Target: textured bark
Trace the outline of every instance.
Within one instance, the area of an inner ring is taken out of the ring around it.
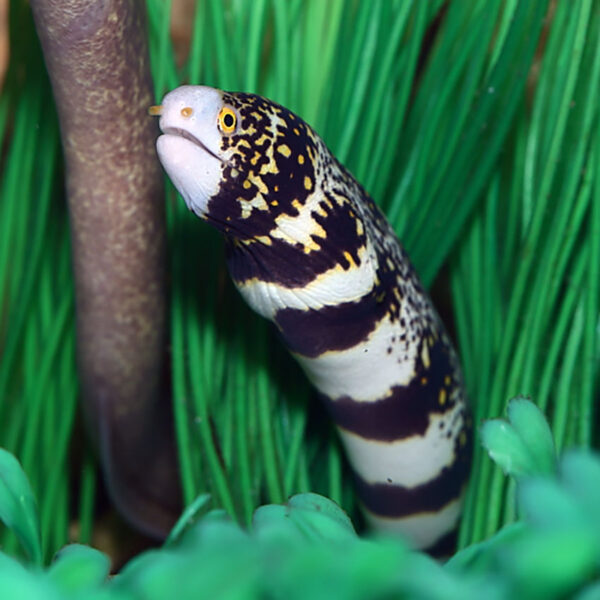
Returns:
[[[165,273],[166,239],[161,169],[155,155],[156,122],[145,111],[153,102],[146,37],[144,2],[133,0],[31,0],[33,11],[58,109],[66,166],[76,288],[79,368],[85,412],[97,442],[109,490],[117,507],[133,524],[152,535],[161,536],[171,527],[179,509],[179,487],[171,415],[165,388],[167,294]]]

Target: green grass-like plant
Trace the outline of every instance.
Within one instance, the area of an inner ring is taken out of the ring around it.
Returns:
[[[590,445],[595,434],[594,401],[598,392],[598,314],[600,286],[600,80],[600,1],[478,0],[471,2],[410,2],[406,0],[209,0],[197,3],[188,58],[177,66],[169,33],[170,1],[147,0],[150,48],[157,103],[165,92],[184,82],[262,93],[304,116],[386,211],[427,286],[449,282],[452,307],[443,313],[453,322],[476,423],[502,413],[509,397],[529,393],[549,416],[557,448]],[[76,462],[71,444],[77,404],[72,282],[58,130],[49,88],[26,1],[11,1],[11,65],[0,99],[0,444],[20,459],[39,505],[41,547],[33,560],[48,559],[67,541],[70,519],[78,521],[80,542],[88,542],[92,528],[97,471],[89,452]],[[263,322],[248,310],[227,280],[220,237],[189,215],[171,187],[167,193],[171,256],[171,334],[173,395],[184,499],[188,506],[204,493],[211,497],[200,510],[223,509],[241,525],[249,525],[259,503],[281,504],[292,494],[313,491],[329,496],[355,518],[355,503],[340,450],[322,412],[310,402],[309,386]],[[516,487],[477,449],[459,542],[464,547],[484,539],[517,518]],[[5,529],[0,544],[7,554],[18,554],[17,529]],[[11,569],[39,580],[4,556]],[[372,564],[357,551],[356,569]],[[251,537],[230,523],[231,536]],[[176,565],[186,562],[177,554],[166,559]],[[401,545],[389,556],[409,556]],[[319,566],[306,549],[304,563]],[[72,494],[73,464],[79,491]],[[443,306],[449,300],[443,292],[435,296]]]
[[[443,566],[423,554],[409,550],[400,540],[359,538],[347,516],[332,500],[310,493],[295,495],[284,505],[267,505],[256,509],[249,531],[232,522],[222,510],[212,511],[195,523],[182,523],[183,530],[160,549],[148,551],[137,556],[112,579],[108,578],[110,561],[105,554],[75,543],[60,550],[44,572],[34,563],[26,566],[0,553],[0,589],[11,597],[78,598],[128,599],[197,598],[199,593],[206,597],[246,599],[270,597],[355,599],[396,597],[449,600],[487,597],[497,600],[519,597],[547,599],[570,597],[582,599],[595,597],[599,590],[600,524],[597,508],[600,496],[600,457],[585,451],[570,451],[557,463],[550,430],[542,414],[533,403],[519,398],[508,405],[509,422],[491,421],[484,425],[483,438],[490,455],[501,456],[500,465],[517,480],[518,502],[523,518],[485,541],[461,551]],[[22,534],[18,537],[34,556],[41,551],[37,515],[26,478],[15,458],[4,450],[0,454],[0,482],[11,481],[0,489],[0,517]],[[8,498],[26,497],[28,501],[16,505]],[[539,439],[532,436],[531,431],[542,434]]]

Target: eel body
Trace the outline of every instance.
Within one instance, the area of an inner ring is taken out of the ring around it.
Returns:
[[[167,239],[164,204],[164,177],[152,151],[157,128],[142,113],[153,97],[146,33],[145,3],[138,0],[31,0],[31,7],[52,86],[59,119],[65,164],[75,286],[77,333],[77,360],[84,414],[103,467],[105,484],[116,507],[132,525],[154,538],[165,538],[181,512],[182,502],[167,372],[168,304],[167,265]]]
[[[160,114],[161,135],[156,144],[161,163],[191,210],[225,234],[230,275],[249,306],[275,324],[283,340],[325,402],[337,426],[355,476],[357,490],[369,523],[376,529],[406,535],[415,546],[441,555],[453,546],[471,454],[471,426],[456,355],[436,313],[390,225],[362,187],[336,159],[315,132],[294,113],[262,97],[244,93],[230,93],[203,86],[182,86],[166,95],[161,106],[151,108],[151,114]]]

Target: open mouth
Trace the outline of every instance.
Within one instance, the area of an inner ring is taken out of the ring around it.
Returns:
[[[172,135],[185,138],[193,143],[220,161],[224,163],[223,159],[213,152],[191,133],[183,129],[174,127],[166,127],[161,131],[166,135]]]

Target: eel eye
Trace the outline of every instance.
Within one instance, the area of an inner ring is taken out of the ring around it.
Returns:
[[[218,116],[218,123],[219,127],[223,133],[229,134],[233,132],[236,128],[237,118],[236,113],[232,109],[228,107],[223,107]]]
[[[190,107],[183,107],[180,112],[182,117],[187,118],[191,117],[193,113],[193,109]]]

